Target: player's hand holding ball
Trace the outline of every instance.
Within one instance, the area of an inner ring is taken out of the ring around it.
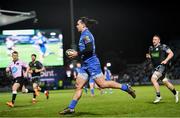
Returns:
[[[69,50],[65,50],[67,51],[65,52],[67,57],[72,59],[73,58],[74,58],[78,56],[78,52],[73,49],[67,49]]]

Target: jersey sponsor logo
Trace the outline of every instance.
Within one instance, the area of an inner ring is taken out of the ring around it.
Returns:
[[[12,73],[16,73],[18,69],[16,68],[18,67],[13,66],[15,67],[12,67],[11,71],[12,69]]]
[[[153,57],[157,57],[156,58],[160,57],[160,56],[159,52],[155,52],[151,53],[152,58]]]

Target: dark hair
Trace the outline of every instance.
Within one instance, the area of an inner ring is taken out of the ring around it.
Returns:
[[[96,24],[98,24],[98,21],[94,19],[91,19],[87,17],[80,17],[80,19],[78,20],[80,20],[88,27],[90,27]]]
[[[18,52],[16,51],[14,51],[13,54],[18,54]]]
[[[35,54],[30,55],[36,57],[36,54]]]
[[[154,34],[153,37],[158,37],[161,41],[161,36],[158,34]]]

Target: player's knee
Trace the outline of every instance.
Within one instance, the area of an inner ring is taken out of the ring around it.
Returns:
[[[76,86],[76,89],[82,89],[83,87],[83,85],[79,84],[74,85]]]
[[[157,82],[158,78],[159,77],[155,74],[153,74],[151,78],[151,81],[152,83]]]
[[[167,84],[169,82],[167,78],[165,78],[161,81],[165,84]]]
[[[12,94],[17,94],[17,92],[18,91],[14,90],[13,89]]]
[[[38,87],[36,83],[33,83],[33,87],[34,89]]]
[[[103,89],[106,88],[107,88],[107,86],[106,82],[102,82],[104,83],[100,83],[99,86],[99,87]]]
[[[15,86],[13,86],[12,89],[12,91],[17,91],[17,87]]]

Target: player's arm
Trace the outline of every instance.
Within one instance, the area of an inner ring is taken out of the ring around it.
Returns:
[[[41,69],[37,69],[38,72],[42,72],[45,71],[45,68],[44,65]]]
[[[151,57],[149,53],[146,53],[146,57],[147,59],[151,59]]]
[[[165,60],[162,61],[161,64],[167,64],[169,61],[174,55],[174,54],[170,48],[169,47],[166,51],[167,55],[168,54]]]
[[[6,69],[6,73],[9,73],[10,72],[10,68],[9,65]]]
[[[29,67],[26,63],[22,62],[22,67],[24,67],[25,68],[24,77],[27,77],[28,75],[28,67]]]
[[[77,77],[77,75],[75,71],[73,72],[74,78],[75,80]]]
[[[68,56],[71,58],[74,58],[78,56],[85,55],[83,56],[88,57],[92,56],[93,52],[93,44],[89,37],[90,36],[84,36],[83,40],[85,45],[85,49],[81,51],[74,51],[72,55]]]
[[[85,44],[85,49],[83,51],[79,51],[78,54],[80,57],[82,55],[89,56],[93,54],[93,46],[92,42],[88,42],[90,43]]]
[[[45,67],[41,64],[43,63],[38,62],[38,65],[42,68],[38,69],[35,69],[35,72],[41,72],[45,71]]]
[[[33,73],[33,72],[30,67],[31,66],[28,66],[26,71],[28,72],[26,73]]]
[[[150,45],[148,53],[146,53],[146,57],[147,59],[151,59],[150,51],[154,48],[151,46]]]
[[[112,76],[112,74],[110,70],[109,69],[109,74],[111,78]]]

